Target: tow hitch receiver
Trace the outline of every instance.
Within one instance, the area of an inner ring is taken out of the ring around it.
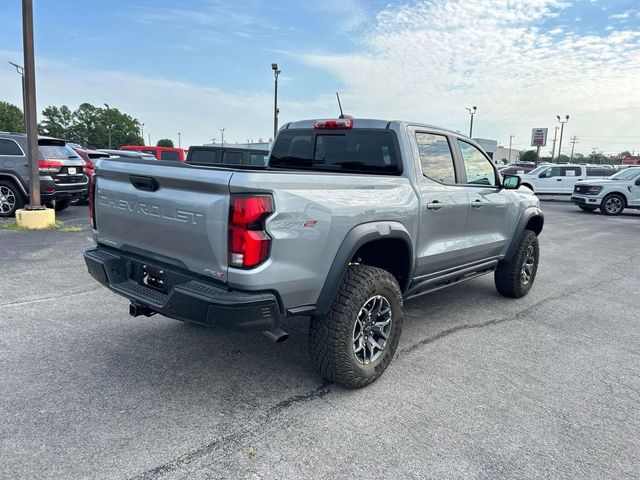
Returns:
[[[129,312],[132,317],[137,317],[143,315],[146,317],[149,317],[157,313],[157,312],[149,308],[148,306],[135,303],[132,302],[129,308]]]

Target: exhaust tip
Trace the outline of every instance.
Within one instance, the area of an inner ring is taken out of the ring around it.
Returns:
[[[289,338],[289,334],[281,329],[279,328],[275,328],[273,329],[268,331],[264,331],[263,334],[276,343],[281,343],[288,339]]]

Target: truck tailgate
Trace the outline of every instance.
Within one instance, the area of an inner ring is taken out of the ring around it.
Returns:
[[[95,215],[97,242],[154,260],[177,266],[222,281],[227,280],[227,228],[229,205],[229,182],[234,171],[218,169],[202,169],[185,165],[152,161],[139,161],[135,163],[103,159],[97,164],[95,190]]]

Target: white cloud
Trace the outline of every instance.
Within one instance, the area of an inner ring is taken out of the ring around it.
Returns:
[[[360,52],[343,55],[309,54],[301,56],[308,64],[333,72],[345,85],[343,97],[348,110],[354,115],[417,120],[465,131],[468,118],[464,107],[478,105],[475,134],[502,140],[515,130],[519,137],[526,138],[531,127],[553,126],[556,114],[569,113],[573,116],[568,128],[571,133],[614,135],[632,130],[640,135],[637,119],[640,99],[637,83],[640,73],[640,32],[626,30],[600,35],[581,35],[566,29],[563,36],[541,30],[541,22],[568,7],[569,3],[552,0],[523,0],[519,2],[495,2],[491,0],[431,0],[388,9],[380,13],[363,41]]]
[[[39,113],[48,105],[60,105],[65,104],[74,109],[82,102],[88,102],[98,106],[106,103],[145,122],[145,139],[150,131],[153,143],[160,138],[172,138],[177,144],[177,132],[181,131],[182,145],[209,143],[213,137],[220,141],[218,128],[225,128],[225,141],[243,142],[250,138],[256,140],[260,137],[266,139],[273,136],[273,98],[271,93],[229,92],[211,87],[170,80],[160,77],[145,77],[114,71],[102,71],[86,69],[38,56],[37,61],[37,100]],[[326,106],[333,106],[335,101],[331,96],[317,97],[307,102],[293,102],[286,100],[286,93],[280,97],[281,122],[296,120],[315,112],[326,115],[334,112]],[[0,69],[0,83],[3,87],[2,98],[17,105],[22,105],[19,77],[9,69]],[[0,58],[6,58],[17,63],[22,63],[21,53],[0,50]],[[272,76],[267,71],[264,84],[272,83]]]
[[[628,19],[630,14],[629,11],[625,11],[625,12],[618,14],[614,14],[609,16],[609,19]]]

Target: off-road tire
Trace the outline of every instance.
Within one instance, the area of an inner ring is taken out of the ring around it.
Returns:
[[[494,275],[496,289],[501,295],[513,298],[520,298],[526,295],[529,291],[535,280],[536,275],[539,262],[539,247],[537,235],[533,231],[525,230],[519,244],[510,261],[500,261]],[[531,246],[533,249],[534,261],[529,280],[525,283],[523,279],[523,274],[524,264]]]
[[[361,388],[375,381],[385,370],[393,358],[401,334],[403,317],[403,303],[401,290],[396,280],[390,272],[379,268],[361,265],[352,265],[347,270],[337,293],[327,314],[312,318],[309,330],[309,348],[312,361],[317,369],[324,378],[348,388]],[[385,345],[378,358],[365,365],[357,359],[354,349],[354,330],[359,312],[368,300],[377,295],[383,296],[388,302],[391,309],[391,329]]]
[[[0,197],[5,199],[0,202],[0,217],[14,217],[16,210],[24,207],[25,199],[16,184],[11,181],[4,180],[0,180]]]
[[[579,205],[579,208],[584,211],[589,212],[593,212],[599,207],[591,207],[587,206]]]
[[[604,197],[599,208],[602,214],[607,215],[618,215],[622,213],[626,205],[624,197],[620,194],[612,193]],[[614,204],[620,207],[613,209],[610,204]]]

